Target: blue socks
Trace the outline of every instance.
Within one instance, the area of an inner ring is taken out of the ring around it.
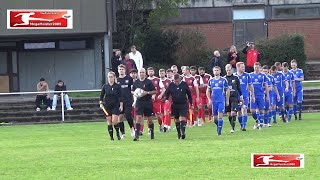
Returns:
[[[247,122],[248,118],[248,116],[247,115],[243,115],[242,118],[242,129],[245,129],[246,127]]]
[[[264,115],[264,123],[265,125],[268,124],[269,112],[266,112]]]
[[[223,119],[221,118],[222,119],[218,119],[218,135],[221,135],[223,124]]]
[[[288,113],[288,121],[291,121],[292,116],[293,112],[293,108],[291,107],[290,106]]]
[[[265,115],[260,113],[258,117],[259,117],[260,125],[260,127],[262,127],[264,122],[264,117]]]
[[[276,123],[277,122],[276,119],[276,110],[272,110],[273,122]]]
[[[272,115],[272,111],[271,109],[268,113],[268,119],[267,123],[270,124],[271,122]]]
[[[294,104],[293,107],[293,112],[296,116],[297,108],[297,104]]]
[[[243,117],[244,116],[238,116],[238,121],[240,125],[241,128],[243,123],[243,121],[242,123],[243,119],[242,121]]]
[[[256,114],[258,113],[254,112],[253,111],[252,116],[254,119],[255,120],[257,120],[258,115]]]

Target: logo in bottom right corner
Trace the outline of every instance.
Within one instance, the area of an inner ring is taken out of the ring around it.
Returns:
[[[251,154],[251,168],[304,168],[304,154],[253,154],[255,153]]]

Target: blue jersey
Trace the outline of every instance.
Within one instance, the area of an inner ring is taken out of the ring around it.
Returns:
[[[298,68],[298,69],[295,70],[291,69],[290,72],[292,72],[296,80],[297,77],[298,78],[304,78],[304,75],[303,70]],[[296,91],[301,91],[303,89],[302,82],[303,81],[295,81],[296,89]]]
[[[275,94],[275,90],[274,89],[275,85],[275,81],[273,76],[269,74],[270,75],[267,75],[269,82],[268,80],[269,91],[270,97]]]
[[[250,74],[250,77],[254,88],[254,92],[256,99],[259,98],[264,97],[265,94],[264,89],[265,91],[264,85],[268,83],[268,79],[265,74],[259,73],[257,74],[253,72],[253,73]]]
[[[225,102],[225,98],[224,94],[225,90],[227,90],[229,88],[228,83],[226,79],[221,77],[219,79],[215,79],[213,76],[208,82],[208,88],[211,89],[212,95],[212,102]]]
[[[295,83],[294,77],[293,73],[289,72],[285,73],[284,74],[284,75],[286,79],[288,82],[288,93],[292,93],[293,92],[293,88],[292,83]]]
[[[285,89],[285,85],[284,82],[287,81],[283,73],[282,72],[278,72],[274,74],[275,85],[277,88],[280,96],[284,96],[283,95]]]
[[[251,79],[249,74],[245,72],[244,72],[240,75],[236,73],[234,74],[238,76],[240,82],[240,86],[241,88],[242,94],[244,98],[249,97],[249,91],[248,86],[252,84]]]

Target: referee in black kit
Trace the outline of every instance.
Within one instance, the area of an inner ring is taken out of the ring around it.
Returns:
[[[115,82],[116,78],[115,73],[113,72],[109,72],[108,75],[108,83],[103,85],[100,96],[100,102],[99,100],[100,107],[104,107],[107,111],[106,118],[108,122],[108,130],[110,137],[112,141],[114,140],[113,135],[113,129],[112,125],[114,125],[116,132],[118,140],[122,139],[121,138],[119,132],[118,120],[120,112],[123,108],[123,100],[121,90],[121,86]]]
[[[238,77],[238,76],[232,74],[232,66],[231,64],[227,64],[225,68],[226,70],[226,74],[225,78],[227,79],[230,91],[229,106],[226,106],[226,111],[228,115],[229,120],[231,127],[231,131],[229,132],[234,133],[235,131],[236,113],[236,112],[239,106],[239,100],[242,101],[243,101],[242,90],[241,92],[240,81]],[[240,100],[239,98],[240,96]]]
[[[121,86],[123,99],[123,110],[124,111],[120,112],[119,119],[119,127],[122,135],[121,138],[124,138],[125,136],[125,129],[123,120],[125,114],[125,118],[126,118],[130,128],[131,136],[134,137],[134,124],[132,115],[132,111],[133,97],[131,93],[132,86],[133,84],[133,80],[130,76],[126,75],[126,67],[122,64],[121,63],[118,67],[118,70],[119,76],[117,80],[119,85]]]
[[[174,119],[176,119],[176,122],[175,122],[178,135],[178,139],[185,139],[186,135],[185,133],[186,125],[186,117],[188,114],[188,100],[191,105],[192,105],[192,98],[190,90],[186,82],[182,81],[180,75],[175,73],[174,78],[174,82],[171,82],[165,93],[165,99],[166,103],[168,103],[168,99],[171,94],[172,98],[172,104],[171,108],[174,115]],[[191,106],[192,109],[195,107]]]
[[[146,78],[146,70],[142,67],[139,71],[139,79],[138,79],[134,82],[132,90],[133,92],[137,89],[139,88],[143,90],[143,92],[141,96],[137,98],[136,105],[136,126],[134,142],[139,140],[140,125],[143,123],[143,116],[147,118],[150,129],[151,140],[152,139],[154,139],[154,124],[152,120],[153,111],[152,96],[152,95],[157,93],[157,92],[154,86],[150,80]]]

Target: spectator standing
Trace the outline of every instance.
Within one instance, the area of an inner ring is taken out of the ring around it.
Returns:
[[[131,59],[135,62],[138,72],[142,67],[143,69],[143,59],[141,54],[137,49],[136,51],[136,46],[134,45],[132,46],[131,47],[131,53],[129,53],[130,59]],[[128,70],[127,72],[129,72]]]
[[[215,49],[214,54],[211,60],[210,70],[211,69],[212,69],[217,66],[221,68],[219,69],[222,69],[222,64],[220,60],[220,53],[217,49],[216,51]]]
[[[54,91],[65,91],[67,90],[66,86],[62,80],[58,80]],[[66,101],[65,102],[65,103],[67,110],[73,110],[72,106],[71,108],[70,100],[68,94],[64,93],[64,97],[60,99]],[[53,97],[52,108],[53,111],[57,110],[56,109],[57,102],[58,98],[60,98],[60,93],[55,93]]]
[[[118,78],[119,75],[118,70],[118,66],[119,66],[122,59],[121,55],[121,51],[119,49],[115,51],[115,53],[111,59],[112,71],[115,72],[115,73]]]
[[[234,73],[236,72],[236,63],[239,62],[240,62],[240,57],[235,46],[233,44],[230,48],[230,50],[228,54],[227,63],[227,64],[231,64],[232,65],[232,69],[231,72]]]
[[[259,58],[259,52],[255,47],[254,43],[252,42],[247,42],[247,46],[243,49],[243,53],[247,55],[246,62],[246,72],[251,73],[249,72],[253,72],[254,68],[253,67],[255,62],[258,62]]]
[[[126,73],[128,73],[133,69],[137,69],[137,67],[135,61],[131,59],[129,54],[126,54],[125,57],[125,59],[120,61],[120,63],[126,66]]]
[[[39,92],[36,97],[36,111],[40,111],[40,105],[42,101],[45,105],[46,104],[47,111],[49,111],[51,110],[50,105],[51,107],[50,98],[50,97],[48,93],[44,93],[48,91],[49,91],[49,87],[47,82],[46,82],[44,78],[43,79],[42,77],[37,85],[37,92]]]

